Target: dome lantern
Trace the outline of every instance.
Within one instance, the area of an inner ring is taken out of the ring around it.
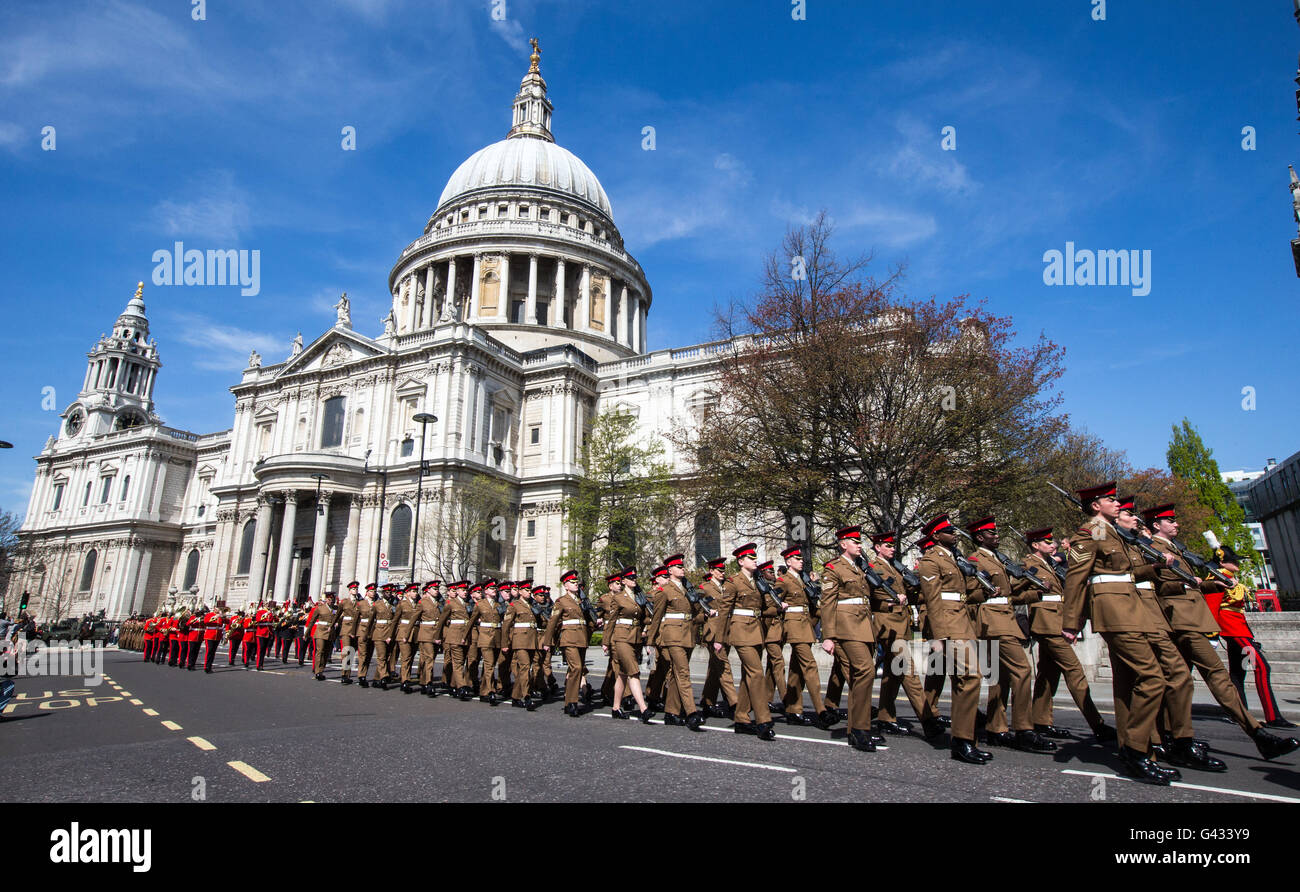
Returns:
[[[550,129],[553,107],[546,95],[547,86],[539,71],[540,51],[537,37],[530,40],[533,50],[530,59],[530,68],[522,80],[520,89],[514,100],[512,122],[507,138],[531,137],[554,142]]]

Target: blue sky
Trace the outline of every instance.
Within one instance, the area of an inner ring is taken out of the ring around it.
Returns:
[[[8,3],[0,7],[0,193],[3,197],[3,394],[8,410],[0,436],[17,447],[0,455],[0,507],[24,512],[36,455],[81,384],[86,352],[116,318],[140,279],[163,362],[155,397],[166,423],[200,432],[224,429],[233,421],[232,385],[252,348],[276,362],[300,329],[308,342],[331,326],[338,292],[350,294],[355,327],[374,336],[387,309],[386,276],[402,248],[420,234],[449,175],[474,150],[505,136],[512,97],[527,66],[527,37],[540,37],[557,141],[587,161],[610,195],[617,224],[655,289],[647,336],[652,350],[711,339],[711,305],[754,292],[762,259],[786,229],[825,208],[836,221],[841,252],[874,251],[879,271],[905,261],[909,293],[982,297],[1027,339],[1041,332],[1066,347],[1065,411],[1140,465],[1162,465],[1171,424],[1190,416],[1225,468],[1254,467],[1300,450],[1300,415],[1295,409],[1297,307],[1287,164],[1300,159],[1292,84],[1300,35],[1285,0],[1229,5],[1168,0],[1109,0],[1104,21],[1093,21],[1091,0],[884,3],[807,0],[805,21],[792,20],[789,0],[629,3],[505,0],[505,21],[493,21],[493,0],[352,0],[261,3],[209,0],[206,21],[193,21],[188,2]],[[190,247],[261,250],[261,294],[243,298],[237,288],[152,287],[152,253],[178,239]],[[1124,287],[1046,287],[1043,254],[1070,241],[1080,248],[1151,251],[1151,294],[1140,298]],[[340,129],[355,126],[358,151],[342,152]],[[56,151],[41,151],[43,126],[56,127]],[[943,127],[956,127],[956,151],[941,150]],[[656,127],[657,150],[642,150],[643,126]],[[44,386],[55,387],[57,411],[41,410]],[[1244,126],[1255,127],[1256,150],[1242,150]],[[1242,388],[1255,388],[1256,409],[1242,410]]]

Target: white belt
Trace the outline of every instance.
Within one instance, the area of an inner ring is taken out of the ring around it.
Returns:
[[[580,619],[566,619],[562,621],[561,625],[566,626],[574,626],[579,625],[584,623],[584,620]]]
[[[463,625],[467,623],[467,620],[461,619],[451,619],[447,621],[447,625]]]
[[[321,626],[328,626],[332,625],[332,621],[317,621],[314,625]]]
[[[1042,602],[1062,602],[1062,596],[1055,594],[1050,594],[1048,595],[1044,595],[1040,598]]]
[[[736,616],[740,616],[751,617],[755,616],[755,611],[750,609],[735,609],[731,612]]]
[[[630,626],[635,624],[635,620],[628,618],[620,618],[617,620],[617,624]]]
[[[842,606],[855,605],[861,605],[864,603],[864,599],[859,597],[859,598],[846,599],[838,601],[838,604]]]
[[[1094,575],[1089,578],[1089,584],[1116,583],[1117,582],[1132,582],[1133,578],[1131,574],[1127,573],[1121,574],[1102,574]]]
[[[436,619],[431,621],[421,621],[420,624],[423,625],[436,625],[438,621]]]
[[[963,598],[963,594],[956,592],[940,592],[940,599],[944,601],[961,601]]]
[[[1000,597],[987,598],[983,603],[987,605],[1000,605],[1009,603],[1008,597],[1004,596],[998,596]]]
[[[486,623],[480,622],[479,625],[480,628],[497,628],[501,627],[499,623]]]
[[[787,613],[801,613],[805,612],[805,607],[801,606],[792,606],[787,608]]]
[[[400,622],[402,624],[410,624],[411,620],[407,619],[401,619]]]
[[[1148,582],[1140,582],[1135,585],[1136,589],[1154,590],[1154,586],[1152,582],[1146,581]]]
[[[662,619],[677,620],[683,620],[687,618],[685,613],[665,613]]]
[[[345,622],[350,622],[355,618],[352,616],[346,615],[341,619]]]

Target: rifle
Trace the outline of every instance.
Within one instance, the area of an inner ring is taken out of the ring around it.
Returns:
[[[634,579],[631,586],[633,597],[638,606],[647,611],[653,612],[653,605],[645,596],[640,587],[638,582]]]
[[[901,604],[901,600],[891,584],[878,574],[861,553],[854,560],[859,569],[864,573],[869,584],[878,589],[885,591],[896,604]]]
[[[1053,560],[1050,565],[1050,567],[1057,577],[1063,586],[1066,579],[1066,568],[1064,562]],[[1009,529],[1023,540],[1026,539],[1025,534],[1014,527],[1008,524]]]
[[[822,589],[820,581],[813,581],[808,571],[805,569],[799,572],[799,576],[804,588],[805,593],[811,605],[815,607],[819,606]]]
[[[594,627],[598,626],[600,622],[600,618],[598,613],[593,605],[589,601],[583,585],[579,583],[578,594],[578,600],[581,608],[588,622]]]
[[[1035,574],[1030,572],[1021,564],[1015,561],[997,549],[991,549],[1010,577],[1017,579],[1028,580],[1042,592],[1050,592],[1050,585]],[[958,533],[966,538],[978,547],[982,547],[964,530],[958,529]]]
[[[954,547],[944,546],[953,557],[959,569],[964,576],[976,579],[979,584],[990,594],[996,594],[997,587],[987,573],[968,560]]]
[[[778,598],[774,590],[761,570],[756,570],[753,576],[755,583],[761,594],[770,599],[775,607],[781,612],[786,611],[786,604]]]
[[[697,587],[687,579],[684,578],[683,581],[686,597],[693,607],[703,607],[706,611],[711,610],[712,598],[704,596]]]
[[[1171,543],[1180,556],[1199,572],[1206,573],[1216,581],[1230,589],[1237,583],[1223,574],[1216,568],[1212,566],[1199,555],[1189,549],[1178,540],[1171,540]]]
[[[1176,559],[1173,564],[1166,565],[1165,555],[1154,547],[1151,539],[1142,536],[1135,531],[1128,531],[1107,520],[1107,524],[1123,542],[1137,549],[1149,563],[1168,569],[1188,584],[1199,588],[1200,581],[1183,569]],[[1048,485],[1085,513],[1086,509],[1079,499],[1049,481]]]

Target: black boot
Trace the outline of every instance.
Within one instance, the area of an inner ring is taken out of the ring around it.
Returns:
[[[409,681],[404,681],[400,683],[400,689],[403,694],[408,694],[412,693],[412,687]]]
[[[1120,756],[1124,770],[1128,777],[1152,785],[1168,786],[1172,781],[1180,778],[1179,773],[1171,769],[1163,769],[1145,755],[1127,747],[1121,747]]]
[[[1042,754],[1050,754],[1057,752],[1057,745],[1053,742],[1044,738],[1032,730],[1023,730],[1015,732],[1015,748],[1023,752]]]
[[[1261,728],[1252,735],[1258,750],[1265,759],[1271,759],[1291,753],[1300,747],[1300,741],[1293,737],[1280,737],[1269,733]]]
[[[1209,756],[1206,750],[1191,738],[1179,738],[1174,740],[1171,747],[1167,747],[1166,759],[1173,765],[1212,772],[1222,772],[1227,770],[1227,766],[1222,760]]]
[[[877,729],[885,734],[895,736],[907,736],[911,734],[910,730],[893,721],[879,721],[874,724]]]
[[[855,749],[866,752],[876,752],[876,746],[872,741],[869,734],[861,730],[854,730],[848,731],[848,741],[850,746]]]
[[[531,697],[525,697],[525,707],[527,711],[535,711],[539,705],[539,701]]]
[[[653,710],[648,708],[639,711],[638,718],[641,723],[649,723],[651,718],[654,714]]]
[[[664,718],[664,724],[668,726],[685,726],[685,717],[680,715],[669,713],[665,713]]]
[[[700,711],[694,711],[686,717],[686,725],[688,729],[694,732],[702,732],[702,727],[706,719]]]
[[[618,709],[611,709],[611,718],[619,720],[625,720],[629,719],[628,714]]]
[[[1034,731],[1042,737],[1053,739],[1071,739],[1072,735],[1070,731],[1049,724],[1047,725],[1034,725]]]
[[[951,759],[971,764],[982,765],[987,763],[988,759],[986,754],[977,749],[972,741],[954,738],[951,743]]]
[[[515,698],[511,699],[511,706],[515,708],[526,708],[528,704],[526,700]]]
[[[776,733],[774,729],[774,724],[771,720],[767,722],[759,723],[756,727],[756,735],[759,740],[768,741],[774,741],[776,738]]]

